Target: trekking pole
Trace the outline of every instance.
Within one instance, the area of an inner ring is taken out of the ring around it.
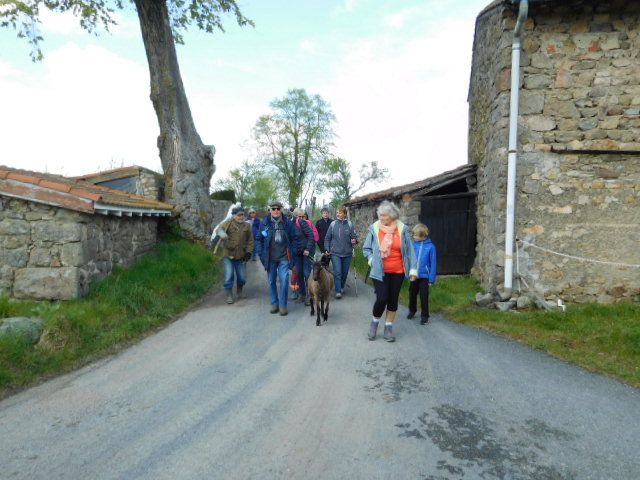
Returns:
[[[353,269],[354,278],[355,292],[355,296],[358,297],[357,282],[358,282],[357,275],[357,270],[354,264]],[[352,259],[355,259],[355,246],[352,250]]]

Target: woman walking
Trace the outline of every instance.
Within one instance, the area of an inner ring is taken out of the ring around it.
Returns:
[[[298,301],[303,302],[306,306],[310,306],[310,300],[307,295],[306,283],[311,270],[311,259],[315,251],[315,243],[313,231],[305,217],[305,211],[301,208],[296,208],[293,212],[295,219],[295,229],[296,243],[297,247],[294,256],[298,279]]]
[[[327,253],[331,255],[331,260],[333,265],[333,269],[335,286],[335,297],[338,299],[342,298],[348,275],[352,259],[354,246],[357,244],[357,236],[353,224],[347,218],[347,211],[346,207],[342,206],[336,210],[336,219],[329,226],[326,233],[324,243]]]
[[[366,239],[363,246],[363,252],[371,268],[370,276],[373,280],[376,298],[373,308],[373,316],[368,335],[369,340],[375,340],[380,319],[386,309],[386,318],[383,337],[387,342],[395,342],[395,336],[393,326],[396,316],[400,291],[405,278],[413,282],[417,277],[417,261],[409,228],[399,220],[400,212],[397,206],[390,202],[384,200],[377,209],[378,220],[369,227]]]

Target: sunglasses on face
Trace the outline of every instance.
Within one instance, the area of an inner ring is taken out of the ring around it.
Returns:
[[[279,211],[282,209],[279,207],[271,207],[271,210],[274,211]]]

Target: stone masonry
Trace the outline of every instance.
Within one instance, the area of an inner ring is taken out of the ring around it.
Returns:
[[[92,215],[7,197],[0,195],[0,295],[8,295],[18,298],[60,299],[77,297],[86,293],[92,278],[101,278],[109,274],[115,265],[128,265],[155,246],[157,238],[157,218],[141,217],[121,217]]]
[[[640,85],[640,0],[621,0],[601,1],[571,0],[532,4],[523,35],[522,75],[519,127],[519,154],[517,176],[516,236],[528,242],[555,252],[605,263],[591,262],[554,254],[524,245],[519,248],[519,271],[529,286],[550,299],[560,298],[570,302],[592,302],[611,303],[640,295],[640,268],[613,264],[640,265]],[[509,2],[496,1],[480,14],[477,20],[470,90],[469,162],[478,164],[478,247],[474,271],[487,289],[499,286],[503,279],[511,45],[516,12]]]

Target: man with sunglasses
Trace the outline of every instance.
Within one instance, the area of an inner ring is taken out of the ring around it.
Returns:
[[[258,241],[260,245],[260,259],[267,272],[270,289],[270,300],[271,308],[270,313],[274,314],[287,315],[287,306],[290,272],[294,264],[294,252],[296,252],[296,234],[293,222],[282,215],[283,206],[281,202],[275,201],[270,204],[270,214],[266,216],[262,223]]]

